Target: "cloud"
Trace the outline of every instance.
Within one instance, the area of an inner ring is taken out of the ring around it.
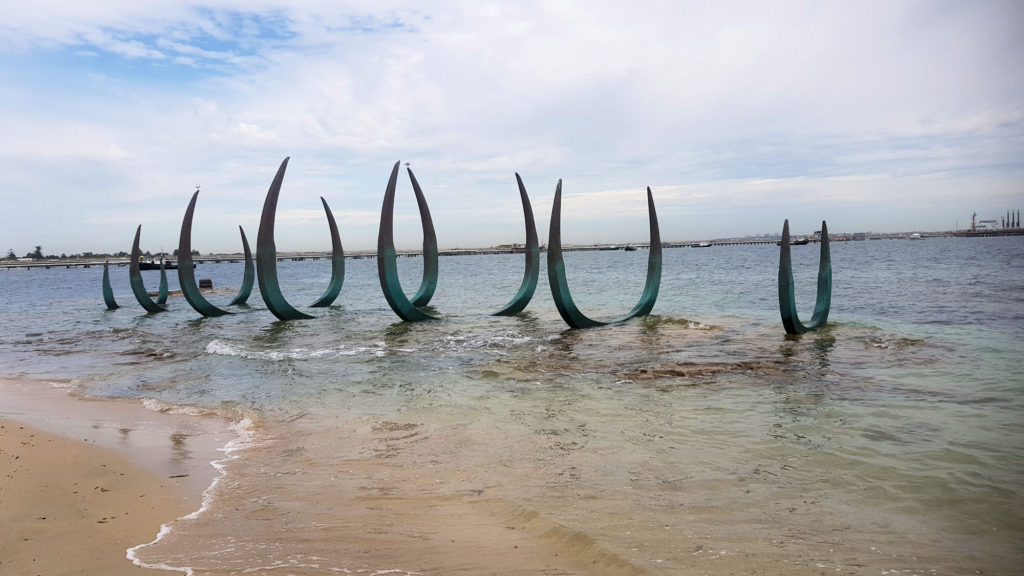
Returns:
[[[463,246],[499,244],[523,232],[513,172],[521,172],[542,223],[558,179],[564,178],[566,232],[583,241],[621,242],[645,237],[643,190],[653,187],[665,238],[698,239],[773,231],[784,218],[812,222],[828,217],[832,230],[947,228],[973,211],[997,214],[1019,205],[1024,193],[1024,78],[1017,68],[1024,59],[1024,8],[1014,2],[747,3],[646,2],[638,6],[607,2],[438,3],[402,2],[231,2],[42,2],[10,6],[0,27],[0,117],[6,132],[0,147],[0,199],[28,217],[3,217],[0,239],[21,253],[39,243],[62,251],[122,249],[135,221],[173,241],[189,192],[203,184],[195,232],[212,249],[235,250],[238,223],[254,232],[263,195],[281,158],[293,157],[279,204],[283,214],[321,214],[318,196],[325,195],[335,212],[353,215],[341,230],[346,247],[372,247],[383,186],[394,160],[410,160],[428,196],[441,240]],[[325,248],[328,241],[317,225],[281,218],[279,240],[300,248]],[[50,221],[64,236],[24,224]],[[30,198],[74,210],[40,210]]]

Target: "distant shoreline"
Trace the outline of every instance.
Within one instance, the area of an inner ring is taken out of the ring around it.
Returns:
[[[972,232],[968,231],[912,232],[872,234],[830,234],[830,242],[840,242],[874,240],[905,240],[916,234],[918,239],[945,237],[969,238],[1024,235],[1024,228]],[[101,266],[108,261],[110,265],[122,267],[129,264],[129,258],[92,257],[88,258],[56,258],[5,260],[0,261],[0,269],[64,267],[68,268]],[[781,237],[741,237],[699,241],[684,241],[662,242],[663,248],[708,247],[746,245],[775,245]],[[490,255],[503,254],[520,254],[525,251],[521,245],[484,248],[451,248],[438,251],[440,256]],[[621,250],[627,248],[649,248],[648,243],[606,244],[562,245],[563,252],[580,251],[600,251]],[[329,259],[332,254],[327,251],[297,251],[293,252],[278,252],[277,261],[295,261]],[[206,255],[193,256],[193,260],[198,264],[209,262],[244,262],[244,255],[240,253],[213,253]],[[354,250],[345,252],[345,259],[376,258],[376,250]],[[397,253],[401,257],[417,257],[422,254],[420,250],[404,250]],[[816,237],[807,237],[813,243],[819,242]],[[176,258],[170,258],[169,262],[175,262]],[[547,251],[543,245],[541,251]]]

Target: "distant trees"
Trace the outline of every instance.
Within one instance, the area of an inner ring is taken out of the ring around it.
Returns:
[[[97,253],[90,251],[70,254],[62,253],[58,255],[54,254],[44,254],[42,247],[37,245],[34,250],[29,252],[22,257],[35,260],[53,260],[80,259],[95,260],[105,258],[127,258],[131,255],[125,251],[120,251],[114,254],[102,253]],[[17,260],[20,258],[13,249],[8,249],[5,254],[0,250],[0,261],[9,260]],[[148,250],[145,254],[147,257],[152,256]]]

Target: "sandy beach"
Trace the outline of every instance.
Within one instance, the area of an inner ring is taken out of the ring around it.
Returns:
[[[227,428],[223,422],[153,410],[131,401],[97,401],[81,399],[45,383],[0,381],[0,527],[0,572],[6,575],[119,574],[154,574],[152,570],[135,566],[126,556],[127,549],[154,540],[163,525],[200,507],[203,491],[216,473],[208,463],[217,457],[216,446],[228,437],[215,428]]]
[[[95,446],[83,440],[61,437],[5,418],[0,420],[0,522],[5,527],[0,533],[0,571],[10,575],[105,574],[153,574],[150,570],[136,566],[126,558],[126,549],[153,539],[163,523],[188,513],[196,504],[179,485],[133,463],[127,458],[111,450]]]

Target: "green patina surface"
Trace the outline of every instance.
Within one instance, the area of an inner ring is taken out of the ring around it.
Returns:
[[[516,172],[516,177],[523,209],[526,232],[525,257],[525,267],[524,276],[520,288],[511,301],[493,315],[506,316],[513,315],[525,309],[531,300],[535,292],[539,277],[539,271],[540,251],[534,216],[529,198],[520,175]]]
[[[129,267],[129,276],[131,289],[136,299],[142,307],[150,313],[157,313],[166,311],[166,308],[152,300],[149,296],[143,281],[139,265],[140,251],[139,247],[141,231],[141,223],[137,229],[133,243]],[[166,281],[165,276],[162,280]]]
[[[193,195],[187,209],[182,223],[179,240],[177,269],[180,287],[185,298],[194,309],[205,317],[216,317],[230,313],[210,303],[200,292],[196,282],[192,256],[191,235],[194,212],[199,192],[198,189]]]
[[[427,238],[428,224],[424,220],[424,252],[425,268],[422,283],[415,299],[411,302],[405,295],[399,280],[393,230],[394,201],[400,162],[396,162],[394,166],[388,182],[383,203],[379,230],[377,252],[378,274],[382,290],[389,305],[398,316],[407,321],[421,321],[437,318],[417,308],[414,302],[422,299],[425,294],[428,302],[436,287],[437,273],[437,252],[432,223],[429,226],[431,241]],[[422,194],[413,176],[414,187],[420,207],[421,221],[424,217],[425,199],[421,202]],[[434,262],[432,275],[427,269],[429,265],[427,250],[429,244],[433,244]]]
[[[825,325],[829,314],[832,284],[832,270],[827,226],[826,221],[822,221],[816,301],[814,311],[809,322],[805,325],[800,321],[796,308],[792,267],[789,224],[785,219],[780,248],[780,256],[778,276],[778,290],[780,313],[787,334],[800,334],[817,329]]]
[[[297,310],[284,298],[279,285],[276,264],[276,246],[274,238],[274,231],[278,198],[289,158],[285,158],[281,164],[268,191],[263,208],[257,241],[257,277],[262,297],[268,308],[279,320],[309,319],[314,317]]]
[[[339,295],[343,285],[345,272],[344,253],[337,225],[333,214],[325,199],[320,197],[327,217],[332,241],[332,270],[331,279],[327,289],[310,307],[329,307]]]
[[[626,315],[616,319],[605,321],[589,318],[578,309],[571,295],[567,281],[561,246],[561,235],[560,224],[562,183],[560,179],[556,188],[550,223],[547,257],[549,282],[556,307],[564,321],[572,328],[587,328],[625,321],[631,318],[649,314],[654,306],[659,292],[662,263],[662,250],[659,227],[651,189],[647,188],[647,195],[649,214],[650,240],[647,273],[644,290],[636,306]]]
[[[238,293],[229,303],[229,305],[244,305],[251,294],[255,278],[255,269],[249,244],[243,228],[239,226],[244,253],[244,266],[243,281]]]
[[[114,310],[120,307],[115,301],[109,278],[109,262],[104,262],[102,282],[102,288],[104,301],[107,306],[108,310]]]
[[[161,259],[160,268],[160,279],[156,303],[161,306],[165,306],[169,295],[169,287],[166,272],[166,263]]]
[[[407,172],[410,177],[420,215],[423,238],[423,271],[420,285],[417,292],[411,300],[411,304],[416,307],[426,306],[432,298],[436,289],[438,278],[439,264],[438,260],[439,254],[436,235],[431,216],[425,197],[411,169],[407,168]]]

